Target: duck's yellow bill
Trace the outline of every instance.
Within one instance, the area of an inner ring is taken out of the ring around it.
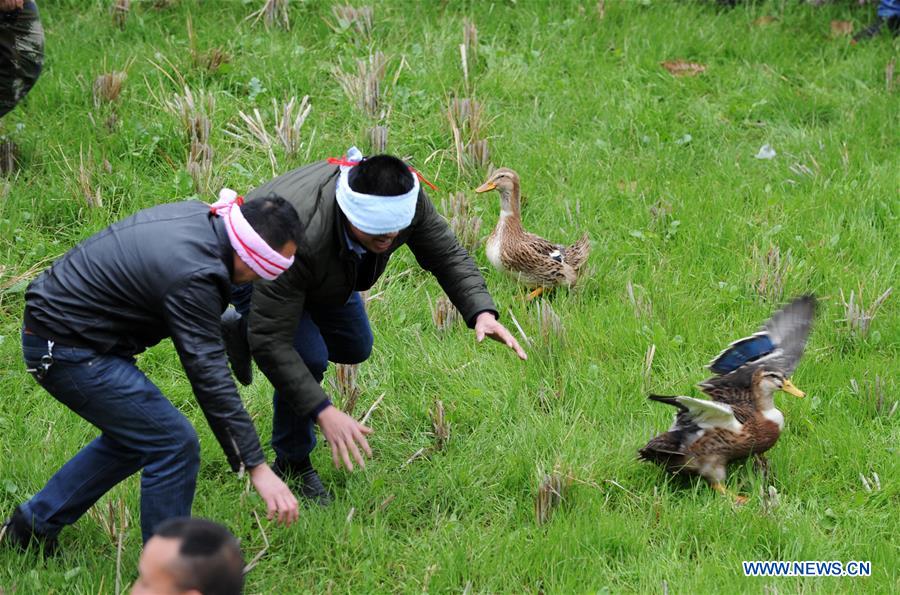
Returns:
[[[486,182],[474,190],[477,193],[482,193],[490,191],[495,189],[496,185],[492,182]]]
[[[797,397],[802,398],[806,396],[804,392],[798,389],[789,379],[785,379],[783,383],[782,390],[792,395]]]

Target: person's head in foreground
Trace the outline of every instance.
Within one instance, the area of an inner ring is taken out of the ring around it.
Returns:
[[[300,223],[295,209],[281,197],[276,195],[265,196],[246,202],[234,190],[224,189],[219,193],[219,200],[211,206],[212,212],[225,220],[225,226],[234,252],[232,282],[236,284],[248,283],[261,278],[272,281],[292,265],[300,233]]]
[[[348,151],[346,165],[342,165],[336,195],[337,201],[348,221],[350,233],[355,240],[370,252],[378,254],[386,252],[392,245],[401,230],[409,226],[415,213],[419,189],[418,179],[407,164],[396,157],[388,155],[379,155],[363,158],[359,150],[354,147]]]
[[[150,594],[159,595],[166,594],[239,595],[243,590],[243,558],[238,541],[224,526],[208,520],[196,518],[175,518],[162,523],[144,547],[139,563],[139,576],[132,589],[132,595]]]

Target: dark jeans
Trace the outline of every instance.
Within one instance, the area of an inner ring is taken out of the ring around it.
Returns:
[[[900,17],[900,0],[881,0],[877,10],[877,15],[882,18],[887,18]]]
[[[329,362],[348,364],[360,363],[369,358],[373,343],[373,337],[362,299],[359,293],[353,293],[346,303],[338,306],[306,309],[303,314],[294,335],[293,345],[316,380],[321,383]],[[292,462],[304,461],[316,446],[315,420],[307,415],[300,415],[275,391],[273,397],[273,421],[272,446],[276,456],[280,459]],[[249,311],[252,285],[233,287],[232,300],[238,312],[244,315]]]
[[[53,363],[39,383],[55,398],[101,431],[101,435],[91,442],[56,472],[43,489],[20,508],[37,533],[52,536],[82,516],[100,497],[126,478],[141,470],[141,525],[143,541],[148,541],[158,523],[173,517],[190,516],[200,459],[197,435],[191,424],[135,365],[133,359],[100,354],[90,349],[54,345],[52,351]],[[37,336],[22,333],[23,356],[28,368],[38,367],[48,350],[47,341]]]
[[[0,13],[0,117],[13,109],[27,94],[36,82],[41,73],[44,54],[44,33],[35,2],[29,0],[25,2],[22,9]]]

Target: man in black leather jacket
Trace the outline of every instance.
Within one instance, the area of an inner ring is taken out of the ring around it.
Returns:
[[[231,283],[249,282],[263,275],[278,276],[264,267],[291,265],[299,236],[299,221],[293,207],[273,194],[242,204],[242,199],[221,201],[212,207],[197,201],[168,204],[146,209],[103,230],[69,251],[29,285],[26,295],[23,353],[28,370],[51,395],[102,432],[61,468],[33,498],[18,507],[7,523],[7,539],[24,548],[34,541],[51,550],[62,527],[73,523],[117,483],[141,470],[141,523],[144,542],[151,537],[155,526],[169,518],[190,515],[199,464],[199,443],[193,426],[136,366],[134,356],[166,337],[171,337],[199,404],[233,470],[249,470],[252,483],[266,503],[270,517],[288,523],[297,518],[298,502],[283,482],[268,467],[252,422],[243,406],[227,366],[219,319],[229,300]]]

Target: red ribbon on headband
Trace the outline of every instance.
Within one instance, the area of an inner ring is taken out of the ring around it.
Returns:
[[[327,160],[328,164],[350,167],[358,165],[361,161],[352,161],[342,158],[329,157]],[[420,181],[430,187],[434,191],[438,191],[438,188],[428,180],[417,170],[411,166],[407,166],[412,173],[414,173]]]

